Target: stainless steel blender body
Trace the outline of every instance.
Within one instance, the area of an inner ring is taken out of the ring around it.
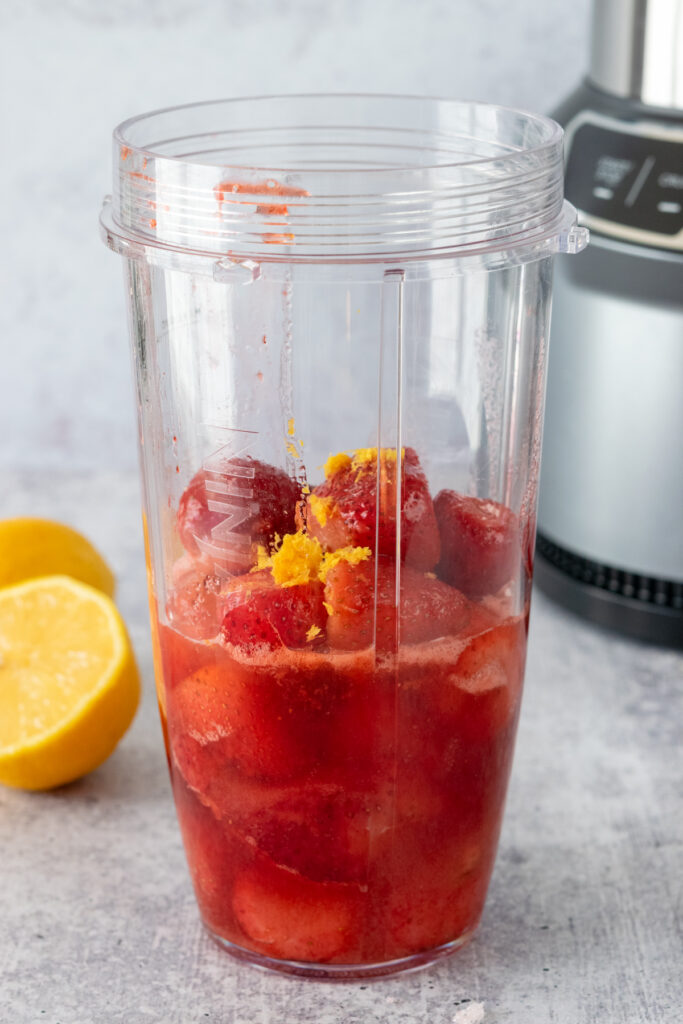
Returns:
[[[539,512],[537,579],[541,587],[570,608],[602,624],[644,639],[683,646],[683,1],[604,0],[595,5],[592,57],[588,80],[554,114],[566,126],[567,195],[591,230],[592,244],[578,259],[557,265]]]

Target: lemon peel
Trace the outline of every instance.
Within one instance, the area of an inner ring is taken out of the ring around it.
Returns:
[[[115,589],[115,580],[112,572],[102,557],[88,540],[76,530],[64,524],[47,519],[28,517],[0,520],[0,587],[22,582],[28,579],[47,575],[64,574],[90,585],[112,597]]]

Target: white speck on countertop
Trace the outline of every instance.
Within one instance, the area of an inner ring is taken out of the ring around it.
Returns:
[[[452,1019],[452,1024],[481,1024],[485,1016],[484,1004],[479,1002],[475,1002],[456,1012]]]

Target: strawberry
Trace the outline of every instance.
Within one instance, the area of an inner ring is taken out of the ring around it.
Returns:
[[[504,505],[491,500],[468,497],[451,490],[442,490],[435,500],[434,507],[441,540],[441,557],[436,571],[442,580],[460,589],[472,599],[495,593],[519,571],[520,549],[518,521],[514,513]]]
[[[396,555],[396,451],[382,448],[380,460],[380,490],[377,489],[377,449],[360,449],[351,456],[332,456],[326,467],[327,479],[312,491],[299,515],[299,523],[328,550],[349,546],[369,547],[381,554]],[[401,462],[401,559],[407,564],[427,572],[438,562],[440,548],[438,530],[426,479],[415,450],[406,447]]]
[[[234,888],[233,907],[236,918],[253,948],[267,955],[288,960],[323,963],[338,959],[353,962],[352,950],[358,941],[363,898],[356,886],[341,883],[312,881],[275,865],[264,854],[255,858],[254,863],[237,877]]]
[[[264,787],[245,792],[243,785],[235,790],[229,814],[230,822],[252,847],[262,851],[275,863],[315,881],[365,882],[373,824],[378,813],[373,800],[365,800],[361,794],[348,792],[337,784],[308,783],[304,786]]]
[[[323,584],[317,581],[291,586],[281,586],[275,582],[270,569],[262,569],[234,579],[223,588],[223,616],[221,632],[224,641],[249,652],[265,649],[313,647],[325,639],[324,631],[327,615],[323,603]]]
[[[243,859],[241,845],[232,838],[228,829],[200,802],[195,794],[189,790],[182,778],[176,773],[173,779],[175,804],[184,844],[190,873],[200,909],[210,927],[222,933],[236,930],[232,918],[232,885],[235,874]],[[229,936],[239,942],[239,936]]]
[[[193,477],[180,499],[177,516],[178,533],[185,550],[196,557],[203,552],[218,568],[233,573],[245,572],[256,562],[255,549],[258,544],[268,545],[272,543],[276,533],[281,536],[293,529],[295,506],[300,496],[300,485],[281,470],[249,457],[225,459],[216,471],[203,469]]]
[[[366,561],[353,565],[342,561],[328,571],[325,588],[325,598],[330,614],[327,625],[328,644],[334,649],[357,650],[371,645],[374,639],[376,610],[377,649],[392,650],[396,643],[396,575],[394,562],[380,557],[375,581],[375,561]],[[469,603],[459,591],[437,579],[404,565],[400,573],[400,643],[415,644],[458,633],[466,624],[469,617]]]
[[[186,554],[173,567],[173,587],[169,595],[166,608],[169,621],[173,628],[186,637],[197,640],[209,640],[219,635],[222,619],[221,589],[224,580],[212,571],[212,566],[204,559],[192,559]]]
[[[159,624],[159,642],[165,687],[167,691],[175,688],[186,678],[200,669],[214,664],[217,656],[223,656],[223,648],[216,644],[189,639],[167,626]]]
[[[308,704],[296,706],[304,698],[299,692],[300,684],[295,675],[291,681],[249,668],[227,658],[225,652],[219,648],[222,660],[205,666],[183,680],[167,693],[168,728],[171,748],[177,765],[189,786],[199,793],[205,802],[219,810],[234,785],[235,771],[240,770],[249,776],[276,780],[294,777],[311,767],[319,756],[317,733],[311,734],[314,711],[309,712]]]
[[[388,861],[386,889],[383,901],[387,932],[386,956],[396,958],[409,955],[469,936],[475,929],[482,912],[492,865],[492,856],[473,861],[471,852],[477,851],[475,846],[459,849],[456,842],[435,852],[427,849],[404,858],[400,847]]]
[[[470,638],[438,695],[440,711],[457,719],[456,731],[470,740],[487,741],[494,739],[499,733],[513,723],[519,703],[523,678],[526,637],[524,622],[517,620],[507,620]]]

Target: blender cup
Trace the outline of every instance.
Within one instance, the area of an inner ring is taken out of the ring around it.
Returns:
[[[459,948],[478,926],[495,857],[521,696],[529,605],[553,254],[581,250],[586,240],[563,196],[562,129],[546,118],[486,105],[414,98],[315,96],[220,101],[166,110],[128,120],[114,134],[114,194],[101,213],[105,243],[124,257],[137,388],[150,599],[158,696],[176,806],[201,916],[212,937],[238,958],[281,971],[322,978],[376,976],[426,964]]]

